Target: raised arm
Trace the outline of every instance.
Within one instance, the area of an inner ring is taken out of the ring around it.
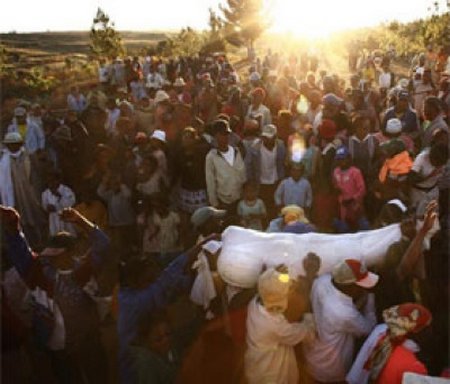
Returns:
[[[427,207],[424,218],[424,222],[421,228],[417,231],[416,235],[407,250],[403,256],[401,261],[397,268],[396,272],[400,280],[402,280],[411,274],[415,267],[422,253],[422,247],[423,241],[429,230],[433,227],[434,221],[438,215],[435,211],[437,205],[437,201],[432,201]]]

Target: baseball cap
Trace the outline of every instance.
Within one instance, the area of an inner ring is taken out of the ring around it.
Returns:
[[[276,312],[280,313],[286,311],[288,304],[288,298],[290,283],[289,285],[290,280],[287,274],[279,272],[273,268],[269,268],[261,274],[258,280],[258,292],[265,308],[270,312]]]
[[[409,99],[409,95],[408,91],[404,90],[402,90],[398,92],[398,99],[404,99],[408,100]]]
[[[230,133],[232,132],[229,125],[228,121],[227,121],[223,119],[216,119],[212,124],[212,132],[215,134],[223,134]]]
[[[201,226],[206,223],[209,219],[214,218],[222,218],[226,215],[226,211],[224,210],[220,210],[210,206],[206,206],[208,207],[203,207],[199,208],[192,214],[191,219],[191,223],[197,228]]]
[[[370,288],[374,287],[377,283],[379,279],[378,275],[368,271],[365,265],[358,260],[354,259],[347,259],[334,266],[332,273],[333,280],[337,283],[345,285],[355,284],[361,287],[366,288]]]
[[[21,135],[17,132],[10,132],[6,134],[3,141],[4,144],[18,144],[23,143],[23,140]]]
[[[75,245],[77,238],[68,232],[60,232],[55,235],[49,238],[47,245],[44,249],[40,254],[42,256],[58,256],[64,253],[64,251],[71,248]]]
[[[334,94],[333,93],[329,93],[325,95],[324,96],[322,100],[323,104],[325,105],[340,106],[343,102],[343,100]]]
[[[26,116],[27,111],[26,110],[24,107],[18,106],[20,107],[16,107],[14,111],[14,116],[19,117]]]
[[[277,128],[275,125],[271,124],[266,124],[262,129],[261,136],[267,137],[268,138],[272,138],[276,136],[277,132]]]
[[[348,157],[350,154],[348,150],[345,146],[341,146],[336,150],[335,159],[336,160],[342,160]]]

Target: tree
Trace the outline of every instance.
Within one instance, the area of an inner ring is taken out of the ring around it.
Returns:
[[[221,5],[219,7],[223,15],[223,19],[222,22],[226,40],[231,44],[237,46],[245,45],[249,48],[253,48],[254,42],[267,27],[267,23],[264,22],[262,14],[263,6],[263,0],[227,0],[227,6]]]
[[[124,48],[120,34],[115,30],[115,26],[113,22],[111,22],[109,16],[100,8],[98,8],[96,16],[93,20],[90,35],[90,48],[93,54],[97,57],[114,57],[125,54]]]

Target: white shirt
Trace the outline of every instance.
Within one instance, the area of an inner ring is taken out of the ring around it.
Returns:
[[[260,154],[261,154],[260,181],[261,184],[269,185],[274,184],[278,180],[277,169],[276,165],[277,149],[276,144],[272,150],[267,149],[264,145],[261,145]]]
[[[109,80],[109,69],[107,66],[103,66],[98,69],[99,82],[102,83],[107,83]]]
[[[417,173],[422,177],[427,179],[415,184],[421,188],[431,188],[436,185],[439,179],[443,175],[444,167],[437,168],[433,166],[430,162],[429,155],[430,149],[426,148],[419,153],[414,161],[413,165],[411,170]]]
[[[379,81],[379,87],[382,88],[390,89],[391,87],[391,77],[393,75],[389,72],[382,72],[379,76],[378,83]]]
[[[65,222],[60,218],[59,213],[62,209],[72,207],[75,203],[75,195],[73,191],[68,187],[62,184],[60,184],[57,190],[60,195],[60,197],[53,194],[48,187],[42,194],[41,199],[42,207],[47,210],[48,205],[53,205],[57,209],[53,212],[49,212],[49,232],[51,236],[55,235],[59,232],[66,231],[76,235],[76,233],[72,225],[72,224]]]
[[[235,151],[234,151],[233,147],[229,146],[227,152],[220,152],[221,154],[230,166],[233,166],[234,162]]]
[[[254,298],[250,303],[248,309],[248,314],[246,326],[247,330],[247,350],[245,356],[245,369],[247,378],[249,384],[261,384],[265,383],[282,384],[298,384],[299,374],[294,350],[294,346],[306,338],[313,334],[314,328],[312,322],[300,322],[289,323],[282,314],[277,314],[269,313],[261,303],[260,305],[258,298]]]
[[[354,341],[355,337],[367,335],[376,324],[375,306],[373,294],[370,294],[363,314],[356,308],[351,297],[344,294],[333,286],[331,274],[325,274],[316,279],[313,285],[311,295],[311,301],[318,334],[318,338],[312,343],[304,346],[304,354],[310,372],[316,380],[324,382],[344,381],[353,359]]]
[[[164,79],[161,75],[160,73],[156,72],[152,73],[149,73],[147,77],[146,87],[151,88],[159,89],[163,87],[164,83]]]
[[[107,117],[105,125],[105,129],[107,133],[109,136],[113,136],[117,134],[115,127],[116,127],[116,123],[118,119],[120,116],[120,108],[116,108],[112,110],[106,108],[107,116]]]
[[[260,115],[261,117],[261,127],[259,128],[263,128],[266,125],[271,124],[272,120],[270,110],[265,105],[261,104],[260,104],[257,109],[254,109],[252,104],[249,107],[246,116],[253,119],[257,119]]]

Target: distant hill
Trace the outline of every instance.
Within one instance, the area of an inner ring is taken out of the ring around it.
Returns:
[[[4,33],[0,34],[0,43],[4,45],[11,50],[17,49],[23,53],[28,50],[35,53],[40,52],[43,54],[85,54],[89,53],[89,31],[84,32],[50,32],[28,33]],[[166,38],[171,33],[157,32],[142,32],[120,31],[122,38],[127,50],[132,51],[151,46]]]

